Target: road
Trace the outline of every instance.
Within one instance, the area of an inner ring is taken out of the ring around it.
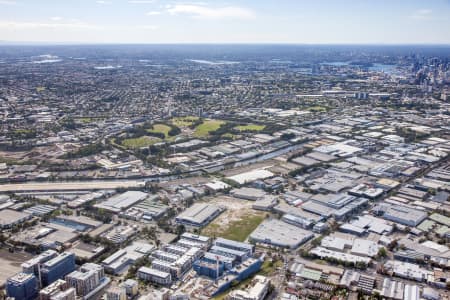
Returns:
[[[139,187],[144,185],[144,181],[140,180],[117,180],[115,181],[79,181],[57,182],[34,182],[14,184],[8,184],[0,185],[0,192],[20,192],[43,191],[64,191],[87,190],[113,189],[120,188],[128,188]]]

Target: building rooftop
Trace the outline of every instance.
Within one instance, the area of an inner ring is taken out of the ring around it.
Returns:
[[[314,236],[312,232],[305,230],[293,225],[288,224],[282,221],[275,219],[269,219],[271,220],[266,220],[257,227],[250,235],[250,239],[258,242],[270,244],[281,247],[295,248],[299,246]]]
[[[176,219],[182,222],[186,222],[195,225],[200,225],[204,224],[209,220],[210,220],[220,213],[223,209],[218,206],[204,203],[196,203],[188,208],[183,212],[178,215]]]

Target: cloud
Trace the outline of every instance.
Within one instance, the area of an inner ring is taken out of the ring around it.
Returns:
[[[0,29],[37,29],[41,28],[50,29],[100,29],[103,27],[95,25],[81,22],[61,22],[57,23],[57,22],[52,23],[36,22],[24,22],[4,21],[0,21]]]
[[[159,26],[153,25],[140,25],[136,26],[130,27],[130,29],[143,30],[155,30],[159,29]]]
[[[432,15],[433,11],[430,9],[422,9],[415,11],[411,16],[410,14],[410,18],[417,20],[427,20],[432,19],[433,16]]]
[[[109,5],[113,3],[111,1],[99,0],[95,2],[98,4],[105,5]]]
[[[148,16],[160,15],[162,13],[159,11],[150,11],[145,14]]]
[[[254,19],[255,17],[254,12],[246,8],[235,6],[229,6],[214,8],[202,5],[194,4],[178,4],[167,7],[167,11],[172,15],[188,15],[194,18],[203,19]]]
[[[16,1],[8,0],[0,0],[0,5],[16,5],[17,3]]]
[[[131,0],[129,1],[128,2],[128,3],[133,4],[151,4],[155,2],[154,0]]]
[[[60,21],[64,18],[56,16],[55,17],[51,17],[50,20],[55,21]]]
[[[34,30],[40,29],[63,30],[95,30],[99,31],[118,30],[156,30],[160,27],[156,25],[134,25],[130,26],[100,25],[87,23],[80,21],[75,20],[70,22],[54,22],[50,23],[38,22],[24,22],[4,21],[0,21],[0,29],[13,30]]]

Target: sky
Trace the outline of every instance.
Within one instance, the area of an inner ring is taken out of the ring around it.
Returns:
[[[450,0],[238,0],[195,0],[191,2],[163,0],[0,0],[0,41],[17,42],[74,43],[283,43],[310,44],[450,44]]]

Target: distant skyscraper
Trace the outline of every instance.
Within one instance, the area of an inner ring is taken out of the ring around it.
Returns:
[[[14,298],[17,300],[33,300],[37,298],[38,294],[38,280],[34,274],[19,273],[14,276],[8,279],[6,284],[6,288],[7,296]]]

